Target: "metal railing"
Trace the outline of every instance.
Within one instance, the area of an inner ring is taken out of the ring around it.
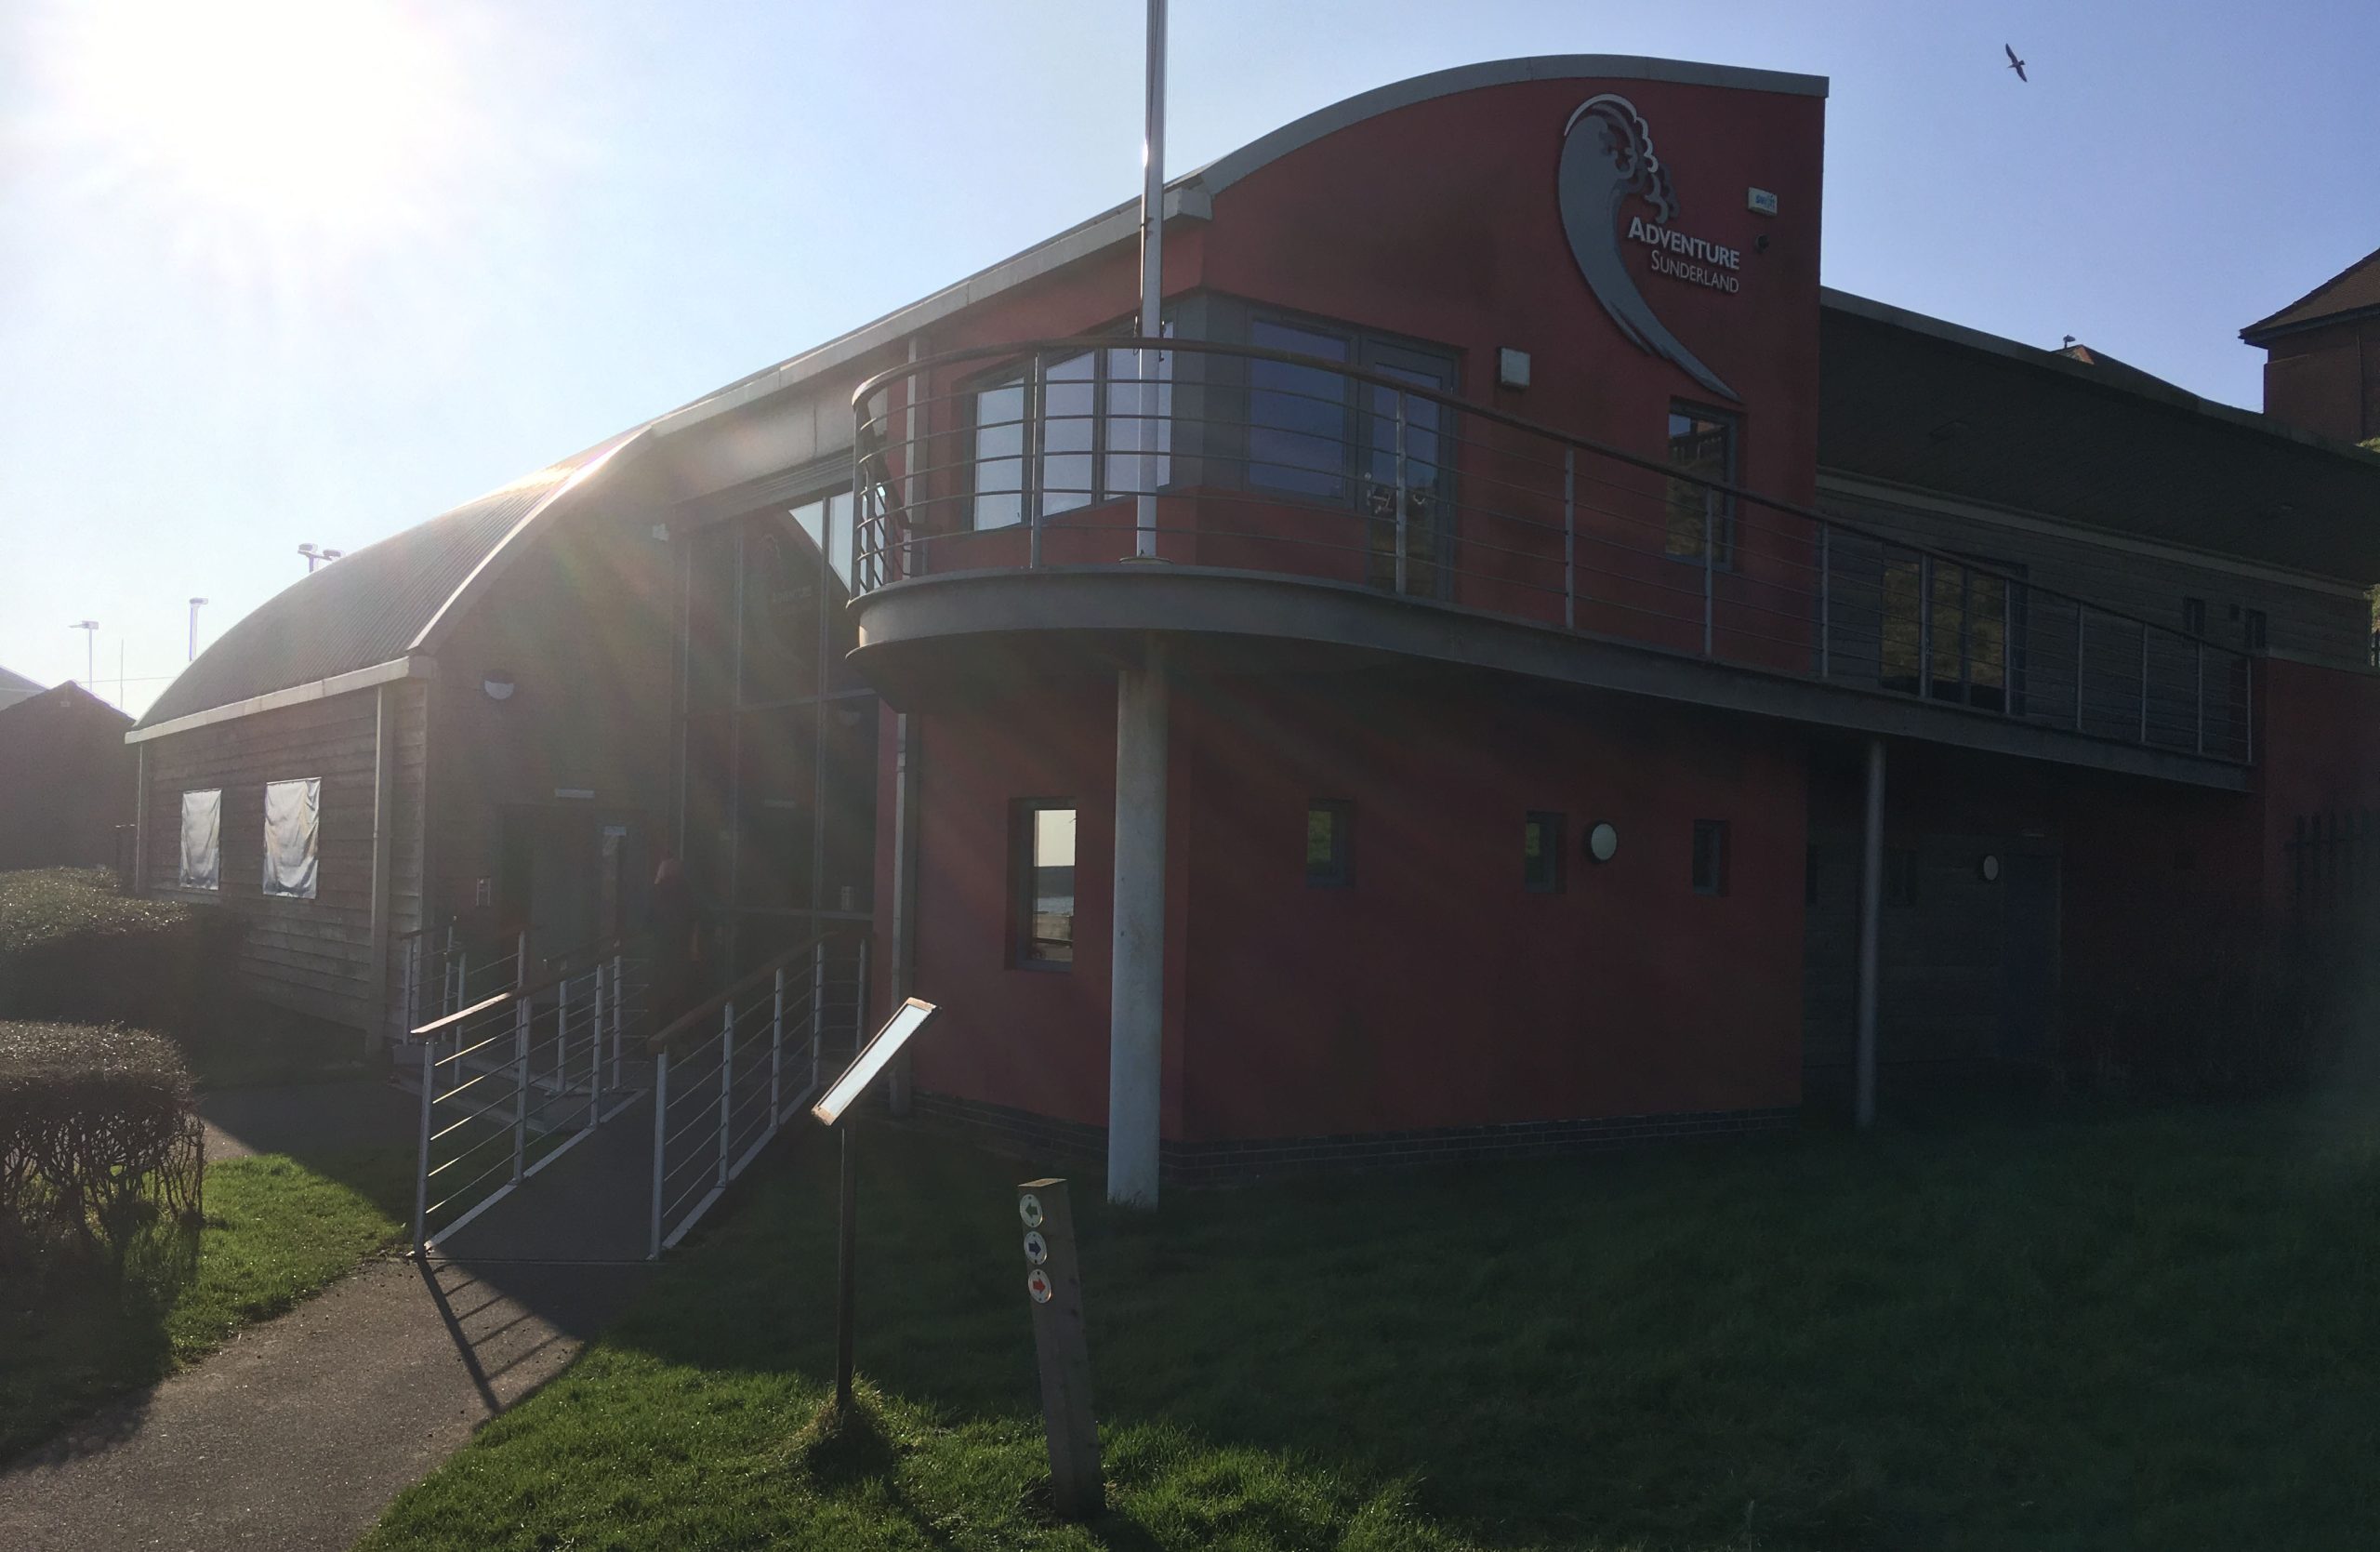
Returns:
[[[1938,550],[1732,484],[1707,426],[1673,443],[1673,460],[1603,446],[1457,397],[1410,378],[1260,348],[1117,337],[1025,342],[929,357],[875,376],[855,392],[856,594],[916,576],[1110,564],[1134,551],[1136,495],[1154,470],[1157,553],[1175,563],[1354,586],[1578,634],[2131,745],[2241,763],[2251,760],[2252,681],[2246,654],[2029,580],[2018,569]],[[1160,365],[1155,379],[1137,377],[1141,346]]]
[[[641,967],[616,948],[534,985],[497,992],[412,1029],[420,1091],[416,1186],[412,1239],[417,1255],[459,1230],[635,1102],[643,1092],[644,1054],[629,1033],[641,1024],[644,992]]]
[[[652,1037],[654,1110],[649,1255],[675,1247],[820,1086],[823,1063],[852,1051],[865,1021],[867,977],[867,938],[862,935],[828,932],[780,953],[725,990],[685,1013]]]

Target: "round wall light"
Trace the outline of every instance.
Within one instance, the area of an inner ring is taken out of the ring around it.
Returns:
[[[483,679],[483,688],[484,693],[490,699],[501,702],[509,699],[515,692],[516,684],[513,676],[508,672],[496,670],[488,673]]]
[[[2001,876],[2001,862],[1996,854],[1986,854],[1981,858],[1978,865],[1979,877],[1987,883],[1996,882]]]
[[[1585,849],[1590,859],[1598,864],[1607,862],[1616,855],[1619,840],[1617,828],[1608,822],[1597,821],[1591,826],[1585,838]]]

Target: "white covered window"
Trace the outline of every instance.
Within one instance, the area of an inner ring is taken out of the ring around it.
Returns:
[[[320,778],[300,778],[268,783],[265,789],[262,891],[266,895],[312,899],[317,894]]]
[[[211,891],[220,888],[219,853],[220,789],[185,791],[181,794],[179,869],[177,882],[180,888]]]

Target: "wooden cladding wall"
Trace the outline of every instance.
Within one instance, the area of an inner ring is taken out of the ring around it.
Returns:
[[[377,690],[364,690],[150,740],[144,882],[149,892],[233,910],[246,920],[240,965],[245,985],[266,1002],[362,1029],[370,1029],[380,1013],[372,988],[372,924]],[[422,776],[423,685],[402,682],[390,685],[391,772],[400,800],[391,806],[391,935],[417,922],[420,911],[418,805],[403,801],[409,782],[417,794]],[[317,895],[311,900],[268,896],[262,892],[264,789],[268,782],[305,777],[320,778]],[[183,791],[220,789],[220,889],[209,892],[178,888],[178,826]]]
[[[1820,503],[1828,511],[1875,533],[1965,557],[1982,566],[2014,569],[2024,580],[2178,630],[2186,628],[2185,599],[2198,598],[2205,604],[2206,638],[2215,644],[2239,651],[2250,647],[2245,611],[2261,611],[2266,617],[2267,644],[2275,650],[2333,662],[2361,666],[2369,656],[2370,607],[2359,594],[2227,567],[2217,557],[2198,564],[2174,554],[2150,554],[2097,542],[2087,531],[2021,528],[1991,522],[1987,511],[1959,517],[1918,506],[1830,494]]]

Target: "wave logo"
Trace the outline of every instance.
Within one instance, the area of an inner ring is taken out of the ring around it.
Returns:
[[[1630,197],[1641,198],[1655,219],[1649,226],[1637,217],[1628,224],[1639,240],[1652,245],[1658,260],[1668,247],[1689,241],[1673,237],[1668,229],[1677,211],[1677,199],[1667,170],[1655,154],[1647,123],[1626,98],[1601,93],[1578,107],[1566,126],[1557,176],[1558,207],[1572,253],[1592,292],[1625,337],[1643,351],[1672,362],[1708,391],[1734,402],[1739,398],[1655,315],[1626,265],[1620,216]]]

